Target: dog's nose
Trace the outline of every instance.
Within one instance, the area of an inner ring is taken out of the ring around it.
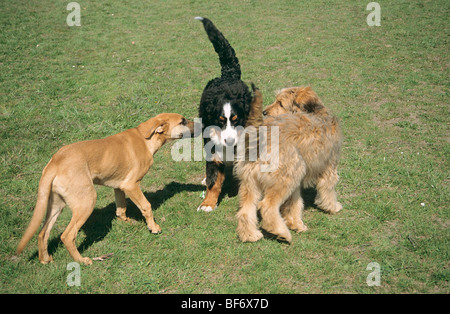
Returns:
[[[227,137],[225,141],[227,145],[228,146],[233,146],[235,141],[236,140],[232,137],[228,137],[228,139]]]
[[[267,110],[264,110],[263,113],[264,117],[265,116],[268,114]]]

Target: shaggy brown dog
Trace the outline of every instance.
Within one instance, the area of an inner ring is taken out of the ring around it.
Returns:
[[[342,209],[341,203],[337,202],[335,189],[338,179],[337,168],[342,140],[342,136],[337,119],[329,114],[316,95],[310,88],[292,88],[282,90],[277,96],[277,100],[265,110],[265,114],[282,114],[278,116],[271,116],[262,120],[262,97],[260,92],[256,90],[247,127],[267,127],[268,133],[273,128],[278,127],[279,137],[274,139],[270,136],[266,136],[266,153],[261,147],[260,140],[258,146],[260,154],[255,162],[239,158],[235,166],[235,174],[240,180],[239,196],[240,200],[240,209],[237,214],[238,222],[237,232],[242,241],[254,242],[262,238],[263,234],[258,228],[257,209],[261,210],[261,227],[284,241],[291,242],[290,229],[300,232],[307,229],[302,220],[303,202],[300,192],[300,188],[316,187],[318,193],[314,203],[323,210],[329,213],[336,213]],[[278,159],[276,168],[268,172],[261,171],[263,166],[273,162],[274,158]],[[274,140],[278,140],[278,152],[270,150],[274,147]]]

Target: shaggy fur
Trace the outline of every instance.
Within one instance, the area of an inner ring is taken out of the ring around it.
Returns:
[[[313,113],[321,115],[328,115],[328,111],[323,105],[316,93],[309,87],[292,87],[288,88],[285,88],[279,91],[276,96],[276,100],[264,110],[263,115],[275,116],[287,113],[295,113],[300,111],[308,113]]]
[[[205,147],[212,140],[214,145],[211,150],[212,158],[206,162],[206,182],[207,190],[205,198],[197,210],[211,211],[216,208],[219,196],[221,192],[223,182],[225,178],[224,149],[234,149],[238,139],[238,133],[235,128],[239,126],[244,127],[249,113],[252,96],[247,86],[241,79],[241,71],[238,58],[237,58],[234,50],[220,31],[214,25],[209,19],[201,17],[196,17],[196,19],[201,21],[210,40],[216,52],[219,56],[221,67],[221,76],[213,79],[208,82],[202,93],[199,109],[199,115],[202,119],[203,129],[210,128],[210,138],[204,138]]]
[[[271,172],[262,172],[260,168],[271,160],[261,154],[256,161],[240,160],[236,163],[234,171],[240,182],[239,194],[240,202],[240,208],[237,214],[238,222],[237,232],[242,241],[254,242],[264,237],[258,227],[257,209],[261,215],[261,227],[270,233],[274,234],[280,240],[290,242],[292,238],[289,229],[301,232],[307,229],[302,220],[303,202],[300,191],[301,188],[316,187],[318,193],[314,203],[324,211],[331,214],[339,211],[343,208],[336,198],[335,187],[338,181],[337,167],[342,141],[342,136],[337,119],[330,115],[312,90],[307,88],[307,98],[311,101],[298,103],[294,88],[282,90],[277,96],[277,100],[265,110],[266,114],[285,113],[278,116],[271,116],[264,119],[262,125],[267,127],[269,132],[272,127],[279,127],[279,149],[278,154],[272,154],[270,158],[278,158],[278,167]],[[261,119],[252,115],[260,115],[262,104],[262,98],[259,92],[254,93],[259,95],[252,104],[252,114],[249,120],[256,124],[247,126],[261,127]],[[271,137],[267,136],[267,148],[273,147]],[[297,110],[291,110],[299,105],[304,104]],[[277,105],[281,101],[283,106]]]

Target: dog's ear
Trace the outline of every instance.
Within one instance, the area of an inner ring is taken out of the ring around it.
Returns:
[[[138,127],[139,132],[145,137],[143,138],[150,139],[155,133],[157,134],[161,134],[168,131],[169,126],[167,122],[162,120],[153,118],[145,122],[141,123]]]
[[[293,112],[300,110],[306,112],[312,113],[316,113],[325,107],[323,106],[321,101],[315,92],[309,87],[299,87],[295,93]]]
[[[166,122],[164,122],[156,128],[154,132],[155,133],[160,134],[167,133],[169,129],[169,124]]]

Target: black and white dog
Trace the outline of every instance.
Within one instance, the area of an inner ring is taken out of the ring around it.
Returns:
[[[199,109],[199,115],[202,120],[205,150],[207,154],[206,163],[206,182],[207,190],[205,198],[197,210],[212,211],[217,207],[218,199],[222,189],[222,185],[225,178],[225,161],[232,161],[224,156],[230,156],[229,151],[234,149],[238,141],[239,131],[243,129],[250,110],[250,105],[253,98],[248,86],[241,79],[241,69],[234,50],[223,35],[208,18],[200,17],[195,18],[203,23],[205,30],[219,57],[221,68],[221,76],[209,81],[203,91]]]

